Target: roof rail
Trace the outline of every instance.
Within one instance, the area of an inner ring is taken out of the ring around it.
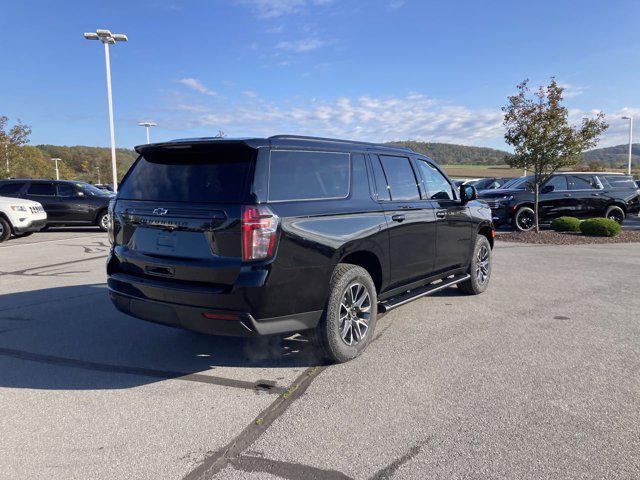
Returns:
[[[267,138],[270,140],[284,140],[288,139],[295,140],[303,140],[318,141],[338,143],[353,144],[376,147],[380,147],[392,149],[406,150],[412,152],[414,150],[408,147],[391,146],[380,143],[378,143],[340,139],[320,137],[297,135],[288,135],[275,135]]]

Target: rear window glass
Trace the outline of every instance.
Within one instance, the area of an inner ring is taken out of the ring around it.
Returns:
[[[270,159],[269,188],[269,201],[277,201],[343,198],[347,197],[349,193],[350,175],[350,156],[346,153],[295,151],[272,151]]]
[[[16,193],[23,187],[24,183],[12,183],[8,184],[0,185],[0,195],[6,195]]]
[[[255,150],[239,145],[197,145],[186,148],[163,148],[146,152],[133,166],[120,186],[119,197],[124,199],[187,202],[224,202],[237,203],[244,200],[252,163],[255,157]]]
[[[636,189],[637,187],[635,183],[631,177],[623,175],[606,175],[604,176],[599,176],[605,188],[627,188]]]

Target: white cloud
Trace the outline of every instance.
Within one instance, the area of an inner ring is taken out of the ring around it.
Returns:
[[[372,141],[385,141],[410,139],[479,145],[502,140],[502,113],[498,110],[476,110],[461,106],[443,104],[420,93],[411,93],[402,97],[374,97],[365,95],[355,98],[342,97],[331,101],[306,100],[295,103],[280,104],[249,98],[244,102],[219,106],[206,112],[196,112],[191,105],[188,110],[176,107],[177,117],[162,123],[181,129],[221,128],[238,135],[269,135],[279,133],[292,133],[339,137]]]
[[[198,79],[192,78],[183,78],[178,80],[178,84],[179,83],[192,89],[200,93],[211,96],[216,96],[217,92],[209,89],[202,84]]]
[[[256,98],[260,95],[256,92],[251,90],[247,90],[243,92],[244,95],[249,98]]]
[[[305,53],[313,51],[321,48],[331,44],[332,42],[315,37],[294,41],[281,41],[275,47],[281,50],[296,53]]]
[[[558,83],[564,90],[563,94],[564,98],[568,99],[576,97],[583,94],[587,88],[583,86],[575,85],[568,83]]]
[[[406,0],[392,0],[387,3],[387,9],[392,10],[397,10],[401,8],[406,4]]]
[[[289,14],[299,13],[310,6],[320,6],[327,5],[333,2],[335,0],[236,0],[236,3],[250,5],[259,17],[266,18],[274,18]]]

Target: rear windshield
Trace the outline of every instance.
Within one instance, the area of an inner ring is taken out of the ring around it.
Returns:
[[[147,152],[134,164],[119,188],[119,198],[138,200],[150,200],[184,202],[221,202],[238,203],[245,199],[249,176],[256,151],[246,146],[230,144],[232,145],[197,145],[184,148],[161,148]]]

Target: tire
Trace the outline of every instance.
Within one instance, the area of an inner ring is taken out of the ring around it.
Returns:
[[[8,239],[11,235],[11,227],[8,221],[2,217],[0,217],[0,243],[1,243]]]
[[[513,218],[512,225],[514,230],[521,231],[528,231],[532,230],[535,226],[535,213],[533,209],[529,207],[520,207],[516,212]]]
[[[108,231],[109,223],[108,211],[102,211],[98,216],[97,221],[97,225],[100,229],[100,230],[104,232]]]
[[[33,234],[35,232],[26,232],[24,233],[13,235],[17,238],[22,238],[27,237]]]
[[[471,276],[469,279],[458,284],[458,288],[463,292],[470,295],[477,295],[484,292],[488,287],[491,275],[491,266],[492,252],[490,244],[488,240],[484,235],[478,234],[468,272]]]
[[[625,213],[623,209],[617,206],[610,206],[607,210],[605,214],[605,217],[613,220],[620,224],[625,220]]]
[[[317,327],[311,331],[309,337],[320,349],[323,356],[330,361],[336,363],[342,363],[358,357],[364,350],[371,340],[375,329],[377,317],[377,296],[374,282],[366,270],[356,265],[348,264],[338,264],[334,271],[330,283],[328,300],[323,314]],[[351,298],[355,295],[355,303]]]

